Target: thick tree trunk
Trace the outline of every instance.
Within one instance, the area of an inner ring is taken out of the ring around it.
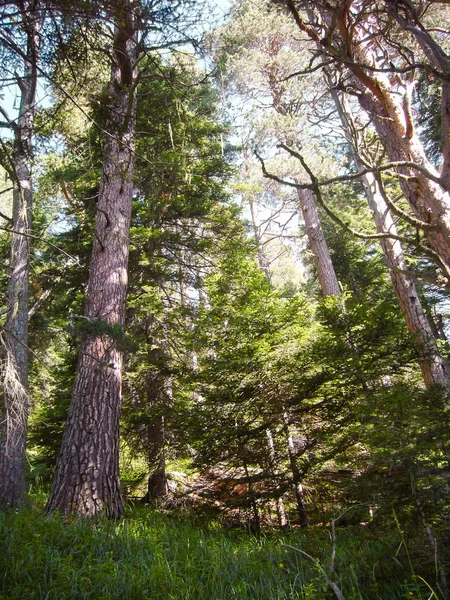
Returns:
[[[416,169],[407,167],[398,167],[399,179],[400,186],[416,217],[426,224],[424,233],[431,247],[450,270],[450,205],[449,192]],[[361,107],[365,109],[372,118],[374,125],[390,161],[397,161],[412,162],[424,168],[435,177],[439,179],[439,174],[429,162],[424,153],[423,146],[414,131],[406,121],[404,108],[391,92],[385,90],[383,96],[383,102],[366,92],[359,97]]]
[[[429,31],[423,26],[420,5],[416,7],[412,2],[399,3],[395,0],[386,0],[387,9],[403,30],[414,37],[417,43],[430,63],[442,74],[441,112],[441,139],[442,163],[440,176],[444,190],[450,191],[450,56],[439,42],[443,39],[434,29]]]
[[[440,354],[430,323],[423,309],[421,301],[417,291],[413,277],[407,275],[407,269],[400,241],[393,238],[381,238],[380,242],[388,267],[395,294],[406,322],[409,331],[418,345],[420,354],[419,363],[425,384],[428,388],[437,385],[448,385],[450,378],[447,364]],[[397,233],[396,226],[389,208],[382,193],[381,184],[373,173],[368,173],[361,178],[378,233],[389,233],[396,237]],[[350,132],[355,129],[350,125],[348,109],[336,90],[330,85],[331,94],[335,103],[345,135],[358,168],[362,170],[364,166],[359,154],[356,142]]]
[[[415,216],[424,223],[423,231],[431,247],[442,261],[444,270],[449,280],[450,260],[450,188],[446,177],[441,178],[439,173],[428,160],[422,143],[415,131],[411,108],[412,82],[402,81],[400,77],[394,78],[381,71],[387,67],[384,56],[380,58],[375,44],[371,41],[367,29],[354,30],[353,37],[346,40],[349,66],[355,86],[361,91],[358,97],[360,105],[370,116],[389,160],[414,163],[418,168],[403,166],[397,167],[399,184]],[[355,63],[368,64],[380,70],[369,75]],[[345,10],[337,17],[341,31],[348,17]],[[446,105],[448,88],[444,85],[443,105]],[[446,67],[450,75],[450,63],[447,56]],[[446,118],[443,125],[449,122]],[[444,147],[448,146],[445,140]],[[368,23],[369,28],[374,27]]]
[[[26,445],[29,404],[28,379],[29,362],[28,349],[28,317],[30,238],[32,219],[32,179],[31,172],[32,138],[37,78],[37,63],[39,48],[39,2],[30,2],[24,7],[28,12],[24,17],[24,24],[27,40],[27,48],[23,76],[18,79],[21,96],[18,120],[16,124],[11,124],[14,135],[14,149],[9,166],[13,183],[13,204],[11,253],[7,294],[8,310],[3,340],[3,386],[0,411],[0,509],[18,507],[26,501],[25,471],[26,467]]]
[[[322,228],[319,215],[314,197],[311,191],[306,189],[297,189],[299,203],[304,221],[309,244],[313,255],[313,259],[323,296],[340,296],[341,292],[337,278]]]
[[[113,68],[109,92],[110,100],[103,156],[103,170],[100,188],[86,302],[84,324],[92,330],[85,335],[80,348],[76,375],[69,413],[46,512],[60,511],[65,515],[72,513],[93,518],[101,513],[114,518],[121,515],[123,508],[119,484],[119,421],[121,402],[122,355],[117,341],[124,324],[133,182],[135,123],[136,47],[134,27],[128,2],[124,2],[123,13],[118,21],[114,48],[117,64]]]

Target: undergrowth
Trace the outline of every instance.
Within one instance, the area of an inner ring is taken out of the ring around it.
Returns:
[[[381,535],[368,528],[343,528],[337,531],[335,571],[330,570],[332,543],[329,531],[323,528],[272,533],[257,538],[244,531],[225,531],[213,522],[197,523],[187,516],[175,516],[149,509],[133,509],[126,518],[118,522],[101,521],[94,524],[81,521],[66,523],[57,516],[46,518],[38,508],[11,512],[0,515],[0,599],[81,600],[87,599],[212,600],[282,599],[325,600],[334,597],[317,564],[299,553],[281,546],[285,544],[299,548],[319,561],[320,565],[340,588],[346,600],[383,600],[413,598],[440,598],[414,570],[399,532],[393,528],[390,535]]]

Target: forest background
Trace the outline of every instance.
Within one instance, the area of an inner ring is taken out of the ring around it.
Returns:
[[[390,598],[448,598],[449,532],[449,411],[450,147],[450,68],[447,2],[398,0],[234,2],[226,16],[214,17],[214,8],[191,1],[88,0],[69,6],[63,1],[19,0],[0,5],[1,137],[0,250],[5,267],[1,271],[0,519],[3,598]]]

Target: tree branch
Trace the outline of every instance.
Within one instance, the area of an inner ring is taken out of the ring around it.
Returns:
[[[2,230],[8,233],[12,233],[17,235],[21,235],[28,238],[38,240],[49,246],[53,248],[64,255],[72,261],[75,265],[81,266],[78,258],[71,255],[61,248],[49,241],[39,236],[22,232],[6,227],[0,226],[0,230]]]
[[[443,187],[444,182],[443,182],[442,178],[436,176],[423,166],[410,161],[396,161],[375,167],[369,167],[356,173],[336,177],[321,181],[316,180],[315,184],[319,186],[324,186],[340,182],[356,180],[368,173],[377,173],[387,171],[387,172],[400,167],[410,168],[418,171],[427,177],[427,178]],[[307,170],[302,162],[303,158],[301,154],[286,145],[282,143],[276,146],[285,150],[300,161],[306,170]],[[300,184],[301,189],[312,189],[310,184]],[[393,173],[398,176],[400,174]]]
[[[367,234],[356,230],[334,213],[323,199],[319,182],[301,155],[296,152],[297,157],[305,170],[311,178],[312,183],[308,185],[304,185],[284,180],[268,172],[266,168],[263,159],[254,151],[261,164],[264,177],[269,178],[283,185],[287,185],[299,189],[311,189],[315,194],[316,199],[318,203],[332,220],[342,228],[358,238],[368,240],[393,239],[409,245],[413,245],[420,251],[431,258],[434,263],[440,268],[446,279],[450,282],[450,267],[444,263],[438,253],[430,248],[424,246],[418,241],[413,242],[412,240],[405,237],[389,233],[385,233]]]

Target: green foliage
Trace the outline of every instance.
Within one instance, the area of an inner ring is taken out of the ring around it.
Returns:
[[[31,416],[28,440],[28,449],[30,460],[30,478],[33,483],[37,480],[49,482],[52,474],[56,459],[61,443],[63,431],[67,416],[75,374],[77,359],[76,347],[68,345],[68,340],[62,339],[63,348],[56,347],[54,353],[47,352],[47,365],[40,365],[39,370],[34,372],[32,381],[35,385],[35,398],[36,406]],[[39,386],[35,381],[39,376]]]
[[[420,127],[420,134],[424,141],[424,144],[433,162],[440,163],[442,152],[442,129],[441,98],[442,92],[440,82],[430,75],[422,72],[417,79],[416,91],[418,123]]]
[[[264,491],[257,494],[261,501],[288,489],[292,480],[287,454],[287,442],[282,424],[287,418],[298,442],[295,452],[298,468],[307,485],[310,478],[318,490],[310,493],[310,510],[315,519],[319,519],[317,500],[324,486],[333,489],[323,472],[345,468],[364,473],[371,467],[370,439],[371,423],[382,415],[382,399],[391,398],[392,403],[413,369],[414,350],[384,274],[379,253],[347,236],[339,236],[333,249],[337,260],[350,269],[341,271],[353,289],[341,298],[326,298],[316,307],[300,296],[284,297],[273,291],[254,261],[248,257],[249,249],[234,249],[219,266],[219,270],[207,280],[208,305],[201,307],[192,338],[199,357],[200,372],[194,374],[201,403],[192,405],[190,421],[198,466],[220,469],[251,466],[253,481],[265,481]],[[275,447],[277,476],[270,472],[266,434],[267,427],[272,431]],[[335,510],[335,502],[347,503],[344,486],[334,486],[334,498],[327,510]],[[376,501],[371,497],[360,498],[361,502]],[[369,305],[365,299],[368,292],[373,300]],[[390,413],[386,405],[385,419],[389,421]]]
[[[111,324],[103,320],[79,315],[73,317],[70,326],[70,333],[78,339],[84,335],[106,336],[114,340],[118,349],[123,352],[136,350],[137,346],[131,335],[126,333],[120,324]]]
[[[137,169],[140,185],[135,201],[131,235],[130,280],[127,323],[138,346],[130,356],[124,390],[123,433],[127,444],[147,460],[149,469],[153,470],[171,458],[186,454],[188,445],[183,418],[193,390],[180,382],[192,359],[187,341],[195,311],[194,300],[202,292],[204,273],[212,269],[233,238],[238,242],[242,237],[242,224],[238,221],[236,208],[228,205],[224,185],[231,169],[222,151],[221,138],[225,128],[218,121],[217,98],[209,87],[196,81],[197,74],[192,65],[185,64],[183,70],[160,63],[152,65],[156,75],[141,85],[138,104],[138,131]]]
[[[148,76],[140,85],[138,103],[138,138],[136,156],[136,193],[133,210],[129,275],[128,331],[91,319],[74,316],[82,314],[82,305],[101,168],[101,135],[95,125],[104,122],[100,96],[94,94],[90,107],[82,90],[72,90],[81,95],[82,112],[67,105],[52,122],[47,113],[48,132],[42,130],[43,136],[57,130],[65,142],[62,153],[50,152],[43,160],[38,190],[43,200],[58,197],[57,215],[63,226],[53,234],[54,244],[79,261],[76,269],[61,259],[61,252],[49,247],[39,256],[36,272],[41,290],[52,290],[49,298],[34,318],[34,326],[42,329],[41,343],[54,346],[57,355],[52,375],[56,388],[40,404],[32,425],[32,439],[44,454],[47,463],[52,461],[69,397],[72,378],[64,366],[70,363],[74,369],[73,357],[67,361],[62,340],[76,346],[80,334],[99,333],[111,336],[128,355],[128,375],[125,384],[124,425],[123,432],[128,443],[151,462],[156,455],[150,447],[159,445],[157,433],[150,425],[164,416],[166,432],[170,430],[170,413],[178,411],[178,402],[173,406],[166,393],[166,379],[175,375],[175,364],[168,347],[183,353],[175,328],[178,319],[186,320],[190,310],[180,305],[179,284],[181,263],[188,264],[183,276],[187,286],[201,286],[199,272],[211,259],[208,254],[242,229],[236,218],[236,210],[225,205],[224,181],[231,170],[222,151],[221,137],[224,129],[218,121],[215,95],[208,86],[198,83],[194,66],[171,67],[155,57],[144,67]],[[63,78],[69,75],[62,70],[57,77]],[[60,340],[55,340],[50,331],[56,332]],[[143,431],[153,432],[149,439]],[[69,53],[77,49],[70,44]],[[169,337],[176,339],[174,347]]]

